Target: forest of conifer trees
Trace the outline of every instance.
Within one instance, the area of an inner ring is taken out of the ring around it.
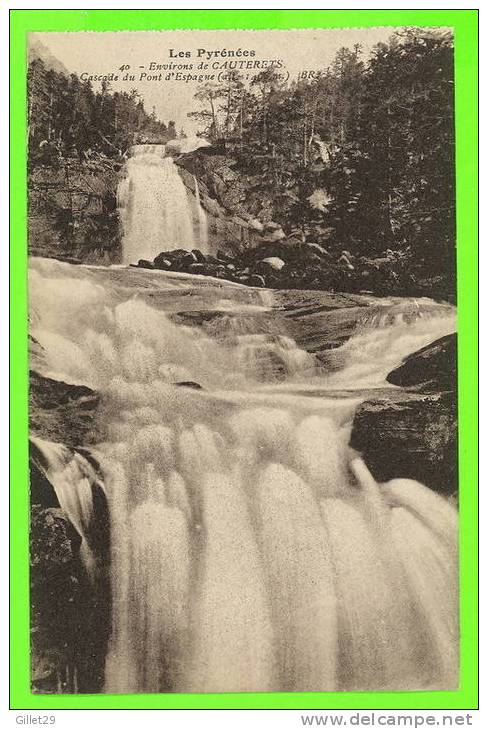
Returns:
[[[407,29],[393,35],[389,43],[376,45],[370,57],[364,57],[361,46],[340,49],[329,69],[285,86],[275,69],[267,69],[255,77],[247,89],[238,73],[230,75],[226,84],[204,86],[195,96],[203,108],[190,114],[202,123],[202,131],[214,140],[225,140],[228,152],[237,159],[238,170],[250,177],[257,192],[265,196],[273,189],[275,216],[285,227],[300,227],[306,236],[340,249],[345,247],[357,255],[378,255],[390,248],[398,248],[415,259],[426,274],[453,278],[455,253],[454,166],[454,77],[452,37],[449,32]]]
[[[29,161],[31,166],[60,157],[77,156],[81,158],[94,153],[100,153],[112,157],[125,154],[132,144],[139,142],[166,141],[176,137],[175,124],[170,121],[167,125],[156,117],[154,110],[147,114],[142,100],[135,89],[128,92],[112,92],[106,82],[102,83],[100,91],[95,91],[89,81],[83,81],[75,74],[66,75],[46,67],[42,59],[36,58],[29,63],[28,80],[29,97],[28,106],[28,125]]]

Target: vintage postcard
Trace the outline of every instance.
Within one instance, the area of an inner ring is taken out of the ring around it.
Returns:
[[[28,231],[31,693],[36,694],[155,694],[159,693],[456,691],[459,685],[458,480],[454,36],[452,27],[383,27],[330,29],[29,32],[27,40]]]

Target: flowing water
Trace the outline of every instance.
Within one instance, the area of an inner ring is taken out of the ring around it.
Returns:
[[[295,342],[281,301],[292,301],[297,292],[276,294],[203,277],[116,267],[75,266],[47,259],[31,259],[30,300],[32,334],[42,347],[45,375],[90,386],[102,395],[99,417],[103,438],[91,451],[101,468],[110,516],[112,628],[105,673],[106,692],[212,691],[297,691],[447,689],[457,686],[457,513],[451,504],[422,485],[405,479],[378,485],[348,443],[355,409],[371,390],[389,388],[384,377],[403,357],[455,328],[454,313],[449,307],[410,300],[383,301],[382,306],[359,307],[355,334],[337,350],[334,368]],[[137,245],[137,258],[159,252],[163,226],[145,218],[154,214],[155,199],[142,201],[149,177],[158,207],[166,198],[173,163],[158,156],[153,172],[145,151],[130,160],[127,251]],[[71,461],[61,445],[36,443],[50,463],[49,474],[61,504],[84,539],[87,566],[92,560],[86,526],[90,511],[87,464]],[[188,214],[181,197],[180,215]],[[137,187],[144,170],[145,187]]]
[[[209,253],[208,244],[208,222],[206,213],[201,203],[200,190],[198,180],[194,175],[193,178],[195,189],[195,201],[198,223],[198,230],[199,242],[198,247],[201,252],[205,254]]]
[[[33,334],[43,348],[46,375],[91,386],[104,396],[100,415],[107,436],[94,450],[103,471],[111,518],[113,627],[106,669],[107,692],[380,689],[453,687],[457,676],[456,515],[452,505],[415,482],[376,484],[348,445],[351,418],[367,387],[385,387],[384,374],[407,354],[452,329],[454,317],[442,307],[407,324],[398,318],[388,325],[374,319],[341,347],[343,368],[328,373],[310,353],[299,349],[286,332],[262,334],[261,317],[275,315],[269,293],[195,277],[156,274],[142,287],[144,272],[79,266],[35,258],[31,263],[30,287]],[[69,461],[62,446],[43,446],[60,501],[82,535],[90,508],[86,465]],[[174,311],[194,306],[197,299],[201,312],[220,310],[220,335],[174,322]],[[181,382],[198,383],[203,389],[175,386]]]
[[[40,454],[47,467],[43,470],[47,479],[52,485],[59,505],[66,514],[79,534],[83,536],[80,548],[80,556],[90,578],[95,577],[96,567],[96,557],[92,544],[92,536],[93,524],[95,516],[94,512],[93,495],[94,489],[103,489],[103,485],[91,463],[80,453],[72,451],[61,443],[54,443],[31,435],[31,442]]]
[[[124,234],[122,256],[124,263],[136,263],[140,259],[153,260],[161,251],[178,249],[191,250],[198,247],[203,253],[207,252],[207,234],[206,215],[200,204],[198,187],[196,185],[198,226],[195,232],[192,220],[190,200],[185,186],[171,157],[166,156],[165,145],[135,145],[126,164],[125,176],[120,182],[118,192],[118,206]]]

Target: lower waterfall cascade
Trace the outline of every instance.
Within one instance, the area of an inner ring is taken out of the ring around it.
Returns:
[[[418,316],[405,320],[401,303],[389,306],[399,313],[393,322],[366,321],[340,349],[343,366],[330,373],[308,352],[300,348],[285,329],[271,334],[252,324],[275,310],[273,293],[189,275],[69,264],[47,259],[31,259],[29,284],[32,334],[43,349],[46,376],[87,385],[101,394],[100,418],[104,438],[91,449],[101,468],[110,517],[112,630],[105,664],[106,693],[169,692],[412,690],[454,689],[458,679],[457,512],[448,500],[408,478],[377,484],[359,456],[348,445],[354,411],[366,395],[361,388],[390,387],[384,377],[403,357],[456,328],[453,311],[442,306],[427,315],[416,301]],[[174,162],[159,156],[151,175],[152,193],[147,195],[148,153],[132,156],[125,260],[148,256],[159,254],[169,218],[154,224],[152,205],[174,217],[176,200],[165,208]],[[61,446],[41,446],[56,475],[61,503],[86,542],[82,516],[88,510],[86,485],[76,486],[81,503],[62,495],[79,473],[71,467],[67,476]],[[186,325],[178,315],[184,309],[217,312],[222,326],[217,336],[200,327]],[[176,227],[171,236],[172,247],[194,247],[193,230]],[[186,213],[187,200],[178,192],[180,210]],[[146,200],[135,218],[131,209]],[[150,219],[155,232],[144,234]],[[405,299],[404,310],[412,311],[412,302]],[[139,175],[147,187],[138,191]],[[78,478],[88,477],[84,465]]]

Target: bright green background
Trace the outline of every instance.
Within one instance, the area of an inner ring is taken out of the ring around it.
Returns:
[[[477,601],[478,579],[477,556],[477,161],[477,10],[79,10],[12,10],[11,16],[11,409],[11,709],[55,709],[189,708],[306,709],[456,709],[477,707]],[[316,28],[380,26],[449,26],[455,29],[457,229],[459,362],[460,489],[461,679],[459,690],[450,692],[179,694],[119,695],[34,695],[30,693],[29,662],[28,511],[27,317],[26,136],[26,34],[30,31],[75,31],[152,30],[178,28]]]

